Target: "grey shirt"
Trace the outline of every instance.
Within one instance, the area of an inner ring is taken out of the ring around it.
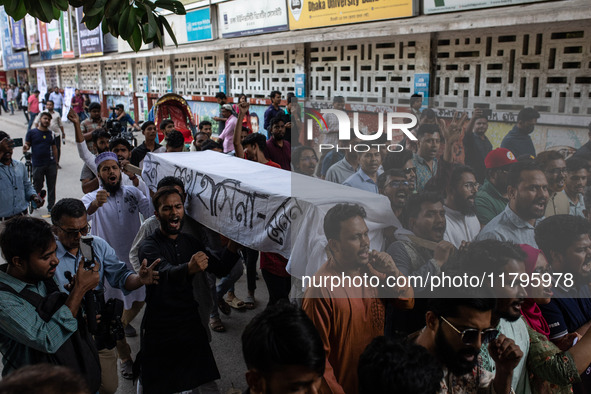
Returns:
[[[356,171],[346,159],[345,157],[339,161],[329,168],[326,175],[325,179],[328,181],[341,184],[356,172]]]
[[[534,234],[534,226],[521,218],[514,212],[510,208],[507,204],[505,210],[491,220],[481,231],[478,235],[475,240],[478,241],[486,239],[494,239],[502,241],[510,241],[517,244],[527,244],[538,249]],[[544,218],[536,219],[536,226],[540,221]]]

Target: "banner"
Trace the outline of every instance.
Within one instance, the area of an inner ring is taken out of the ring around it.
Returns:
[[[414,75],[414,89],[413,93],[422,95],[423,99],[421,104],[428,107],[429,99],[430,74],[426,73],[418,73]]]
[[[24,19],[25,20],[27,41],[27,46],[29,54],[38,54],[38,32],[37,23],[35,18],[27,14]]]
[[[414,0],[376,0],[369,2],[354,0],[287,0],[289,7],[289,24],[291,30],[348,24],[404,17],[408,17],[416,15],[416,11],[413,5]]]
[[[37,67],[37,89],[38,89],[40,93],[39,94],[40,102],[47,92],[47,84],[45,76],[45,71],[43,67],[39,67],[38,69]]]
[[[236,0],[218,4],[219,22],[219,28],[223,38],[253,35],[288,30],[287,19],[287,10],[284,2],[279,2],[275,0]]]
[[[185,16],[185,23],[187,38],[188,42],[200,41],[213,39],[213,34],[212,27],[210,6],[205,8],[188,12]]]
[[[15,21],[11,16],[9,19],[11,24],[12,40],[12,44],[13,50],[18,51],[27,49],[26,48],[25,36],[24,29],[24,20]]]
[[[0,6],[0,31],[2,38],[2,61],[4,70],[9,70],[24,69],[29,67],[27,52],[13,52],[9,18],[5,11],[4,6]]]
[[[71,106],[71,102],[73,97],[74,97],[75,92],[75,88],[71,87],[66,87],[64,90],[64,103],[62,111],[62,121],[66,122],[67,120],[68,122],[67,116]]]
[[[189,205],[186,213],[207,227],[243,245],[259,251],[277,253],[290,259],[288,270],[292,275],[299,276],[315,272],[326,260],[325,248],[327,243],[322,224],[327,211],[339,202],[360,203],[367,211],[367,222],[372,249],[381,250],[384,244],[382,229],[399,223],[393,213],[387,197],[334,183],[275,168],[251,161],[211,151],[204,152],[148,154],[144,160],[142,178],[151,190],[155,190],[157,183],[165,176],[179,177],[184,180]]]
[[[529,3],[539,2],[548,1],[546,0],[501,0],[503,1],[495,0],[477,0],[479,1],[471,0],[423,0],[423,9],[425,14],[429,14],[449,12],[483,8],[504,6]]]
[[[103,55],[103,35],[100,25],[91,31],[87,29],[84,23],[82,23],[83,15],[82,7],[76,8],[76,18],[78,30],[78,41],[80,57],[101,56]]]
[[[72,33],[70,19],[70,11],[69,9],[66,11],[62,11],[60,19],[61,37],[61,41],[63,54],[63,58],[74,58],[74,52],[72,44]]]
[[[41,59],[46,60],[60,58],[62,54],[60,26],[60,20],[54,20],[49,23],[38,21],[39,33],[40,49]]]

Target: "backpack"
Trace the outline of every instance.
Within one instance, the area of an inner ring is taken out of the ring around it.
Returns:
[[[50,354],[29,348],[32,364],[46,363],[68,367],[85,378],[91,392],[97,392],[101,383],[101,371],[98,353],[93,339],[88,331],[86,323],[80,312],[76,317],[78,324],[78,328],[54,354]],[[38,314],[41,319],[48,322],[60,307],[64,305],[68,295],[61,292],[52,277],[43,281],[47,290],[47,296],[43,297],[27,289],[23,289],[20,293],[4,283],[0,283],[0,291],[9,292],[25,300],[35,307]],[[16,369],[23,365],[15,365],[11,362]]]

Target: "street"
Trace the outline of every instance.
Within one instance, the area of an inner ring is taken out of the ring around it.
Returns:
[[[226,393],[233,388],[243,391],[247,387],[244,375],[246,368],[243,360],[240,337],[245,326],[266,305],[268,298],[267,290],[262,279],[257,282],[256,303],[256,310],[233,310],[229,317],[221,314],[222,321],[226,328],[226,332],[220,333],[212,332],[212,340],[211,344],[221,377],[218,382],[221,393]],[[60,163],[62,168],[58,173],[56,192],[56,201],[64,197],[79,198],[83,196],[79,179],[82,166],[82,162],[78,155],[74,139],[74,129],[72,124],[65,124],[66,139],[62,149]],[[25,118],[22,111],[11,115],[3,112],[0,118],[0,129],[6,132],[13,138],[25,138],[26,130]],[[136,393],[136,388],[130,380],[125,380],[120,376],[118,393]],[[236,284],[236,295],[243,300],[247,294],[245,273]],[[132,338],[126,338],[135,357],[139,349],[139,336]],[[34,212],[33,216],[50,220],[45,206]],[[14,148],[13,159],[18,160],[22,157],[22,148]],[[139,331],[143,312],[131,323]],[[140,144],[143,140],[143,135],[139,133],[134,133]]]

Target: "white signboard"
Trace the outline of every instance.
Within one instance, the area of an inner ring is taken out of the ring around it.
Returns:
[[[148,154],[144,160],[142,178],[153,191],[158,183],[164,176],[174,176],[183,179],[189,200],[188,215],[209,228],[241,244],[259,251],[278,253],[290,259],[288,270],[293,276],[300,277],[305,274],[313,275],[327,259],[325,248],[327,243],[323,229],[324,216],[328,210],[338,203],[358,203],[366,209],[372,249],[381,250],[383,246],[382,229],[398,223],[393,213],[388,199],[384,196],[279,169],[243,159],[211,151],[191,152]]]
[[[504,6],[529,3],[541,2],[546,0],[423,0],[423,9],[425,14],[441,13],[448,12],[461,11],[473,9]]]
[[[62,121],[66,122],[67,120],[68,122],[67,116],[69,111],[71,107],[71,103],[72,99],[74,96],[75,92],[75,88],[70,87],[66,87],[64,90],[64,103],[62,113]]]
[[[37,88],[39,91],[39,100],[41,103],[43,96],[44,98],[47,91],[47,84],[45,76],[45,71],[43,67],[39,67],[38,69],[37,67]],[[40,110],[42,106],[40,102]]]
[[[236,0],[225,2],[218,5],[219,29],[222,37],[226,38],[259,34],[288,30],[288,19],[286,3],[284,1],[270,0]]]

